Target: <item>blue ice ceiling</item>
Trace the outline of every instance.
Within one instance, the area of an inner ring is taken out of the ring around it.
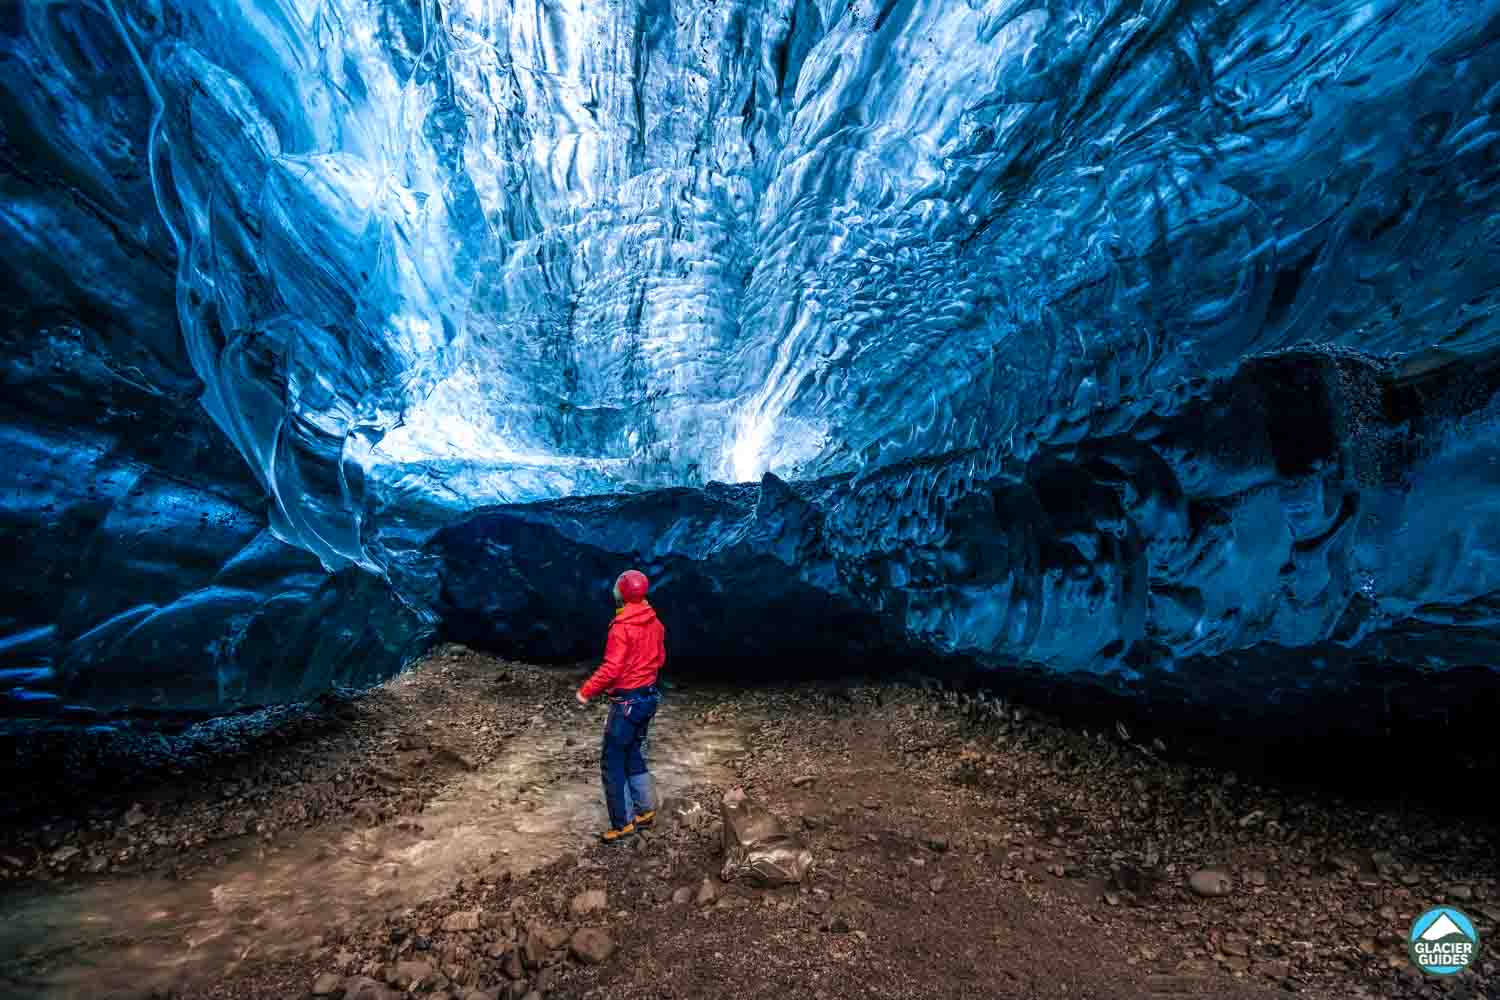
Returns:
[[[457,586],[477,554],[503,563],[492,520],[454,522],[474,508],[647,490],[631,522],[527,534],[557,543],[523,567],[547,590],[588,585],[618,560],[643,559],[684,580],[723,564],[680,604],[743,572],[883,623],[881,643],[1129,677],[1192,657],[1263,647],[1355,646],[1435,617],[1485,638],[1500,568],[1493,364],[1500,271],[1500,6],[1475,2],[726,2],[28,1],[0,11],[0,257],[3,261],[8,571],[0,684],[17,712],[227,708],[295,697],[387,674],[464,605],[546,618],[548,604]],[[781,495],[682,523],[681,504],[718,504],[712,493],[648,492],[761,480],[819,484],[791,543],[751,526]],[[576,642],[528,639],[497,619],[490,639],[542,655],[573,655]],[[1481,656],[1462,642],[1453,653],[1406,653],[1445,666]]]

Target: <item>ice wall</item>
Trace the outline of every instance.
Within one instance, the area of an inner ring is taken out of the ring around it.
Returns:
[[[178,315],[197,301],[195,288],[178,282],[177,220],[157,207],[171,189],[171,159],[147,80],[108,5],[22,3],[0,9],[0,454],[0,531],[5,565],[0,590],[0,729],[111,723],[120,717],[175,719],[315,696],[335,685],[360,686],[388,676],[422,648],[430,623],[400,599],[384,579],[311,554],[293,529],[276,533],[270,523],[286,524],[256,467],[216,421],[229,413],[210,400],[213,367],[186,337]],[[303,396],[277,398],[285,373],[268,353],[259,391],[275,404],[253,416],[274,424],[292,421]],[[193,160],[203,171],[232,171],[231,150],[203,147]],[[221,218],[212,232],[221,251],[233,237]],[[240,341],[270,342],[255,331],[241,330]],[[204,210],[223,211],[222,197],[204,202]],[[336,478],[335,466],[318,471],[319,482]],[[225,345],[224,365],[239,355]]]
[[[969,570],[994,586],[925,588],[931,569],[887,554],[904,533],[863,508],[827,536],[844,592],[891,615],[904,636],[945,648],[1100,671],[1271,643],[1294,647],[1440,605],[1468,622],[1489,584],[1485,526],[1437,551],[1429,511],[1488,510],[1488,397],[1425,426],[1406,474],[1433,478],[1358,497],[1382,511],[1378,528],[1347,529],[1320,473],[1277,468],[1275,503],[1248,489],[1240,464],[1208,460],[1240,442],[1197,441],[1184,458],[1150,435],[1185,435],[1208,394],[1254,390],[1257,358],[1303,344],[1358,354],[1390,384],[1397,365],[1478,373],[1495,347],[1500,135],[1500,7],[1443,0],[970,0],[720,0],[716,2],[537,0],[26,1],[0,11],[0,247],[5,276],[10,425],[33,457],[12,467],[15,538],[51,530],[83,501],[58,503],[66,485],[108,493],[120,467],[165,476],[192,500],[157,507],[162,567],[223,565],[253,533],[314,556],[319,580],[391,580],[397,606],[430,607],[434,530],[475,506],[729,482],[843,482],[859,498],[903,469],[981,467],[963,477],[1028,484],[985,516],[954,529],[946,506],[973,492],[939,490],[941,532],[970,532]],[[22,650],[39,629],[68,646],[121,611],[110,600],[60,622],[53,597],[21,598],[7,628]],[[57,593],[88,609],[101,576],[46,545],[26,543],[9,592],[27,595],[27,578],[61,579]],[[200,545],[194,526],[224,496],[244,530]],[[237,632],[229,606],[210,603],[195,649]],[[42,684],[85,696],[106,666],[88,666]],[[1008,546],[1060,532],[1046,559],[1010,561]],[[146,676],[151,654],[121,651],[99,662]],[[1210,498],[1176,513],[1157,493]],[[178,597],[214,584],[187,574]]]
[[[562,660],[593,654],[611,611],[606,595],[619,566],[635,564],[651,575],[675,661],[806,662],[841,658],[884,665],[934,654],[1162,685],[1181,663],[1259,647],[1356,650],[1361,657],[1441,667],[1495,662],[1494,593],[1500,585],[1500,516],[1492,469],[1500,457],[1500,361],[1415,372],[1352,353],[1304,350],[1256,358],[1227,378],[1185,386],[1152,410],[1102,409],[1028,453],[966,452],[894,466],[876,474],[789,485],[769,475],[761,484],[504,506],[476,514],[440,531],[432,544],[439,566],[432,586],[448,630],[464,640]],[[1281,669],[1240,676],[1226,659],[1216,693],[1262,703],[1282,687],[1323,686],[1318,657],[1289,655]]]

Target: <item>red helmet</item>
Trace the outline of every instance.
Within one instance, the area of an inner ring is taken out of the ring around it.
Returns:
[[[625,572],[620,575],[614,585],[614,592],[623,603],[632,603],[642,601],[645,597],[649,589],[649,580],[643,573],[632,569]]]

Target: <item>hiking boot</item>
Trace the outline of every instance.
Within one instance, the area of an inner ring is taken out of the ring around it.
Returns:
[[[654,821],[656,813],[655,810],[650,810],[642,814],[636,816],[633,825],[637,827],[649,827]]]
[[[601,839],[605,844],[617,843],[631,838],[635,833],[635,823],[627,823],[623,828],[608,830],[601,834]]]

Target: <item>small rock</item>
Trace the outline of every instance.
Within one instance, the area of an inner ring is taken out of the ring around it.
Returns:
[[[432,984],[436,981],[437,975],[433,967],[425,961],[400,961],[388,972],[386,978],[390,984],[404,990],[413,991]]]
[[[793,787],[804,787],[813,784],[816,779],[814,775],[801,775],[792,779],[792,783]]]
[[[1335,853],[1324,859],[1323,864],[1324,869],[1331,873],[1343,873],[1352,875],[1358,872],[1361,867],[1359,860],[1349,853]]]
[[[529,969],[539,969],[547,956],[548,948],[544,942],[541,931],[533,929],[526,937],[523,952],[525,966]]]
[[[481,914],[479,910],[454,912],[442,921],[442,929],[447,932],[462,932],[479,930],[481,922]]]
[[[569,943],[569,934],[565,928],[543,928],[540,934],[541,943],[549,952],[560,950]]]
[[[948,851],[951,842],[945,837],[936,836],[928,838],[927,843],[928,848],[936,853],[944,853]]]
[[[672,895],[671,899],[674,904],[683,905],[693,901],[694,895],[693,887],[685,886],[677,889]]]
[[[862,804],[865,809],[872,810],[878,810],[881,806],[880,800],[871,798],[863,800]]]
[[[138,826],[146,821],[147,817],[143,809],[140,804],[134,804],[126,812],[123,817],[124,824],[129,828],[133,828]]]
[[[573,898],[570,907],[571,911],[575,917],[585,917],[599,911],[607,910],[608,902],[606,890],[593,889],[580,893]]]
[[[569,943],[572,955],[582,963],[594,965],[601,964],[613,954],[616,946],[608,933],[601,929],[593,928],[583,928],[573,933]]]
[[[1225,872],[1214,869],[1203,869],[1193,873],[1189,880],[1189,886],[1194,893],[1202,897],[1209,898],[1221,897],[1230,894],[1232,883],[1229,877]]]
[[[1283,980],[1289,977],[1291,973],[1290,964],[1282,960],[1255,963],[1251,969],[1251,973],[1256,976],[1274,980]]]
[[[343,985],[344,993],[344,1000],[400,1000],[400,993],[391,989],[385,985],[367,977],[356,977],[346,981]]]
[[[945,887],[947,881],[944,875],[939,875],[930,880],[929,887],[933,893],[941,893]]]
[[[473,758],[449,748],[444,747],[436,749],[433,756],[434,761],[439,763],[457,767],[465,771],[471,772],[477,770],[479,765]]]
[[[825,929],[833,933],[847,933],[851,930],[851,926],[847,918],[842,915],[834,915],[825,925]]]
[[[1265,886],[1268,882],[1268,877],[1265,871],[1253,870],[1246,873],[1246,879],[1251,885],[1258,886]]]
[[[1154,873],[1130,865],[1116,865],[1112,870],[1109,886],[1112,890],[1133,895],[1142,895],[1150,892],[1156,880]]]
[[[1459,884],[1449,887],[1448,892],[1448,896],[1453,899],[1460,901],[1468,901],[1472,900],[1474,895],[1471,886]]]
[[[333,996],[340,991],[342,980],[340,976],[332,973],[323,973],[317,977],[313,984],[311,992],[313,996],[320,997]]]
[[[1117,894],[1113,892],[1106,892],[1103,898],[1107,905],[1112,906],[1118,906],[1121,901],[1121,897]]]
[[[70,845],[61,848],[54,852],[50,857],[51,862],[55,865],[63,865],[81,853],[77,847]]]
[[[705,878],[697,891],[695,898],[695,902],[701,906],[714,902],[718,897],[718,890],[714,883],[709,879]]]

